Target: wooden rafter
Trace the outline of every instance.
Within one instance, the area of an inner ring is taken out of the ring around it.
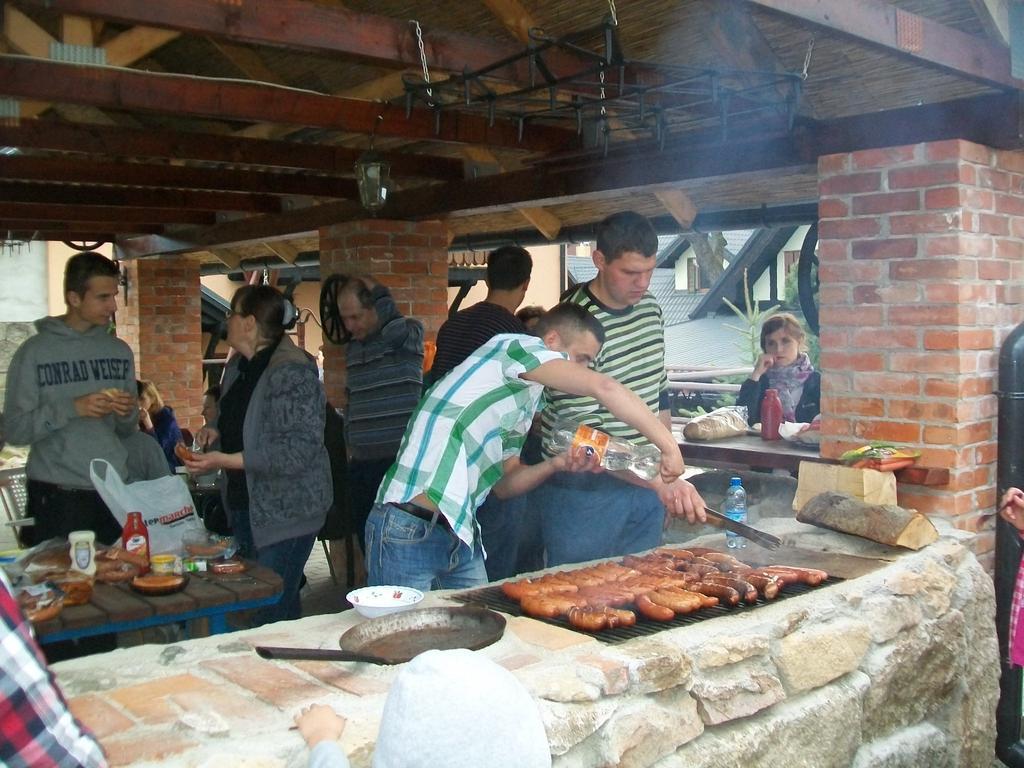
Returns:
[[[96,162],[58,158],[8,156],[0,158],[0,177],[10,180],[64,182],[96,184],[128,185],[146,187],[218,190],[283,195],[301,195],[342,198],[354,198],[358,196],[357,184],[353,179],[295,174],[226,170],[140,163]]]
[[[211,212],[205,212],[166,208],[141,208],[133,206],[82,206],[71,204],[31,203],[17,202],[19,203],[0,203],[0,218],[12,221],[89,222],[104,221],[118,221],[128,224],[142,223],[153,224],[186,224],[210,226],[216,222],[216,216]]]
[[[669,189],[654,190],[653,194],[667,211],[676,221],[683,231],[689,231],[698,213],[698,209],[690,197],[681,189],[673,188]]]
[[[986,40],[878,0],[744,0],[751,4],[826,28],[831,31],[883,48],[894,54],[918,60],[986,84],[1017,89],[1024,88],[1024,81],[1011,77],[1009,54],[1006,49]],[[913,30],[912,41],[907,39],[906,30]]]
[[[133,158],[155,158],[205,161],[281,168],[304,169],[333,174],[349,174],[363,150],[331,146],[170,131],[157,129],[129,129],[87,124],[73,124],[23,119],[18,126],[0,126],[0,146],[4,146]],[[395,152],[381,152],[382,156],[390,163],[393,175],[456,180],[463,177],[463,163],[457,159]]]
[[[376,128],[377,135],[448,142],[474,143],[539,151],[552,151],[575,146],[579,140],[574,132],[541,125],[529,125],[520,137],[518,124],[498,119],[491,125],[485,116],[458,114],[435,115],[432,111],[415,108],[407,119],[400,109],[374,103],[273,86],[189,76],[159,74],[53,62],[4,55],[0,57],[0,94],[18,98],[45,98],[52,101],[171,114],[176,116],[276,122],[369,134],[383,110],[385,118]]]
[[[76,14],[129,24],[143,25],[258,44],[332,53],[394,65],[419,66],[420,58],[416,37],[411,24],[402,19],[350,11],[340,6],[328,6],[306,0],[248,0],[238,3],[221,0],[176,0],[172,2],[154,2],[150,0],[18,0],[22,6]],[[429,28],[422,35],[429,68],[449,71],[477,70],[520,53],[522,48],[511,43]],[[548,68],[557,75],[574,71],[580,66],[576,57],[554,51],[547,61]],[[503,73],[510,79],[526,83],[530,75],[527,62],[520,61]]]
[[[68,204],[83,208],[94,206],[107,206],[174,209],[188,211],[223,211],[257,213],[277,213],[282,212],[284,199],[273,195],[169,189],[152,189],[72,184],[25,183],[0,180],[0,207],[9,202]]]
[[[969,0],[970,4],[977,14],[989,37],[1004,46],[1009,45],[1010,38],[1009,23],[1009,0]]]
[[[520,215],[532,226],[540,232],[549,240],[555,240],[562,227],[561,221],[553,214],[543,208],[535,207],[519,208]],[[475,163],[492,168],[499,173],[507,170],[498,158],[488,149],[481,147],[471,147],[467,146],[462,149],[463,154]]]
[[[665,186],[688,179],[717,177],[787,168],[811,170],[819,155],[959,137],[993,146],[1021,146],[1021,138],[1016,128],[1022,111],[1016,94],[1000,94],[947,103],[879,112],[857,118],[807,124],[796,134],[773,139],[731,142],[726,152],[719,146],[685,145],[652,159],[648,153],[644,163],[627,154],[563,170],[535,168],[394,193],[380,215],[401,220],[434,218],[455,212],[465,215],[599,198],[611,194],[626,195],[655,186]],[[255,217],[239,222],[227,222],[208,229],[176,234],[174,238],[128,238],[119,243],[123,253],[132,257],[189,252],[212,245],[238,244],[315,231],[322,227],[366,216],[356,201],[340,201],[283,214]]]

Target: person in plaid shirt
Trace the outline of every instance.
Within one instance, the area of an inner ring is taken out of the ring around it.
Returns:
[[[0,764],[9,768],[104,768],[107,763],[99,744],[70,713],[39,648],[32,635],[30,626],[12,595],[7,581],[0,570],[0,716]]]
[[[421,589],[470,587],[487,582],[475,512],[492,490],[502,498],[526,492],[557,471],[598,471],[594,461],[583,456],[556,455],[537,465],[522,465],[518,457],[545,387],[593,397],[619,418],[636,428],[662,451],[660,474],[669,483],[683,472],[682,456],[673,437],[639,397],[613,379],[588,369],[599,351],[605,335],[601,323],[578,305],[560,304],[540,319],[535,336],[503,333],[490,339],[428,391],[413,413],[394,464],[385,475],[365,529],[369,585],[403,585]]]

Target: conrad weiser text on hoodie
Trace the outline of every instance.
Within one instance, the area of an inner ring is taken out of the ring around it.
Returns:
[[[138,409],[123,417],[111,414],[101,418],[81,418],[73,406],[76,398],[108,388],[117,388],[136,396],[134,357],[129,346],[99,325],[81,333],[72,329],[60,317],[47,317],[36,322],[37,334],[26,341],[16,352],[9,369],[6,383],[5,414],[6,437],[11,444],[32,445],[26,469],[29,478],[69,487],[92,489],[88,465],[93,458],[106,458],[122,477],[128,477],[127,454],[122,438],[137,431]]]

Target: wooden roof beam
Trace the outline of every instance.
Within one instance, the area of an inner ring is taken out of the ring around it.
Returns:
[[[683,231],[689,231],[698,213],[698,209],[690,197],[681,189],[673,188],[669,189],[654,190],[653,194],[667,211],[676,221]]]
[[[197,189],[260,193],[264,194],[354,198],[359,197],[355,180],[297,174],[226,170],[143,163],[92,162],[87,160],[74,160],[64,157],[6,156],[0,158],[0,177],[8,180],[62,182],[165,188]]]
[[[271,195],[170,189],[152,189],[54,183],[29,183],[0,180],[0,211],[7,202],[24,203],[66,204],[85,209],[94,206],[111,206],[141,208],[167,208],[185,211],[224,211],[258,213],[280,213],[287,199]]]
[[[216,223],[216,216],[213,212],[193,211],[164,208],[141,208],[125,206],[82,206],[71,204],[29,203],[14,202],[16,203],[0,203],[0,218],[11,221],[93,222],[100,221],[118,221],[127,224],[184,224],[209,226]]]
[[[753,5],[813,24],[848,37],[880,47],[894,54],[936,66],[954,74],[993,86],[1024,89],[1024,81],[1012,77],[1008,50],[989,41],[877,0],[745,0]]]
[[[1009,0],[969,0],[970,4],[977,14],[989,37],[1004,46],[1009,46],[1010,39],[1009,18]]]
[[[365,101],[318,94],[290,88],[190,76],[146,73],[139,71],[37,60],[18,56],[0,55],[0,94],[17,98],[44,98],[51,101],[169,114],[179,117],[198,117],[259,122],[267,121],[369,134],[383,109],[386,118],[376,128],[376,135],[422,140],[493,145],[536,151],[554,151],[575,146],[580,142],[574,131],[540,125],[527,125],[520,140],[518,123],[497,119],[492,126],[485,116],[442,112],[438,127],[432,110],[415,108],[408,119],[396,108]]]
[[[131,24],[145,25],[194,34],[225,38],[248,43],[348,55],[358,59],[396,65],[420,67],[418,43],[412,25],[403,19],[351,11],[340,6],[327,6],[307,0],[247,0],[243,2],[225,2],[221,0],[176,0],[172,2],[154,2],[150,0],[18,0],[19,5]],[[422,30],[425,53],[429,68],[450,71],[476,70],[521,53],[523,48],[512,43],[429,28]],[[552,51],[544,58],[555,75],[569,74],[579,69],[579,59],[561,51]],[[524,82],[529,80],[528,62],[520,60],[493,75]]]
[[[135,158],[156,158],[205,161],[310,170],[331,174],[351,174],[355,162],[364,150],[322,145],[153,129],[131,129],[90,124],[73,124],[34,120],[21,120],[18,126],[0,126],[0,146],[6,146]],[[394,152],[379,152],[391,165],[392,175],[441,179],[461,179],[464,175],[462,161],[452,158]]]
[[[396,192],[379,215],[400,221],[433,218],[456,212],[465,215],[568,202],[665,186],[688,179],[731,176],[760,171],[809,168],[820,155],[959,137],[997,147],[1022,146],[1018,125],[1022,112],[1018,94],[996,94],[938,104],[885,111],[856,118],[804,125],[796,134],[767,140],[731,141],[727,146],[687,145],[640,162],[627,153],[583,168],[576,166],[563,170],[538,168]],[[174,238],[129,238],[119,241],[119,252],[130,257],[192,252],[212,246],[232,245],[314,231],[322,227],[366,217],[366,211],[355,201],[340,201],[276,215],[253,217],[240,222],[228,222],[203,230],[177,233]]]
[[[537,207],[519,208],[520,214],[534,227],[549,240],[555,240],[562,228],[562,223],[560,219],[545,208]]]

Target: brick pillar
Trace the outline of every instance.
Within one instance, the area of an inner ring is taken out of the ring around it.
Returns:
[[[446,227],[439,221],[406,222],[374,219],[341,224],[320,230],[320,271],[322,280],[334,273],[367,275],[387,286],[393,295],[400,313],[424,322],[426,339],[434,339],[439,328],[447,316],[447,247],[449,240]],[[339,408],[345,405],[344,346],[333,345],[325,339],[324,350],[325,386],[329,400]]]
[[[119,308],[116,319],[118,335],[133,348],[138,377],[153,380],[167,404],[174,409],[179,425],[197,431],[203,424],[201,415],[203,384],[202,372],[201,301],[199,260],[183,257],[126,261],[128,273],[128,300],[119,297]]]
[[[985,516],[995,505],[996,411],[995,391],[999,345],[1021,319],[1024,222],[1024,200],[1012,192],[1024,187],[1024,153],[999,151],[955,140],[827,156],[819,159],[822,402],[823,454],[835,457],[845,449],[877,438],[922,448],[921,465],[950,468],[950,484],[940,488],[900,485],[899,503],[929,513],[950,516],[956,526],[976,533],[975,550],[990,566],[994,541],[994,522]]]

